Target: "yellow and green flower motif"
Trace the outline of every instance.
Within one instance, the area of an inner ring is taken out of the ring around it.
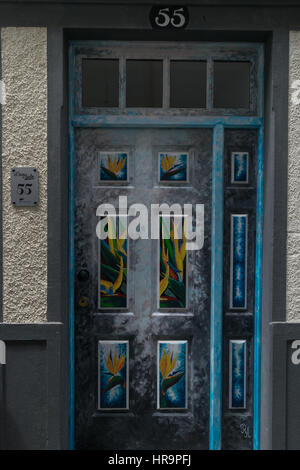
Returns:
[[[106,229],[108,233],[108,237],[104,240],[100,240],[100,308],[127,308],[127,239],[114,233],[115,229],[112,219],[108,217],[108,223]]]
[[[175,370],[178,360],[178,356],[166,349],[161,343],[160,356],[160,374],[161,378],[160,385],[160,397],[159,408],[168,408],[185,407],[185,387],[183,382],[178,388],[179,383],[185,374],[184,367],[178,370]],[[185,348],[183,348],[180,354],[185,354]],[[179,348],[186,345],[184,343],[178,345]]]
[[[159,157],[160,159],[160,181],[183,181],[181,182],[187,181],[187,172],[188,154],[178,153],[174,153],[170,154],[166,153],[160,153]]]
[[[128,409],[128,402],[129,398],[128,391],[128,349],[129,345],[127,340],[100,340],[98,353],[99,355],[99,374],[98,378],[99,382],[98,407],[100,409]]]
[[[108,153],[100,152],[100,180],[105,181],[127,181],[127,162],[128,156],[126,152],[120,153]]]
[[[161,219],[161,229],[160,252],[160,283],[159,288],[160,308],[186,308],[186,246],[185,227],[183,227],[181,240],[178,238],[179,230],[179,223],[183,223],[181,221],[176,223],[173,221],[171,230],[170,231],[170,238],[164,238],[164,222],[162,217]]]
[[[126,383],[124,377],[118,373],[124,368],[125,362],[125,354],[122,354],[120,358],[115,351],[114,358],[111,354],[106,358],[104,358],[105,363],[108,371],[107,374],[111,376],[106,386],[103,391],[103,394],[115,387],[119,385],[123,386],[123,388],[126,388]]]

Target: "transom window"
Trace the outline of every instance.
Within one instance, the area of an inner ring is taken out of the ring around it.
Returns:
[[[184,43],[173,44],[139,43],[126,43],[126,49],[122,41],[122,48],[116,43],[111,42],[89,47],[78,44],[75,57],[77,88],[75,107],[77,114],[109,114],[113,115],[131,113],[134,109],[137,114],[154,114],[193,115],[204,114],[257,115],[257,62],[258,58],[256,46],[251,44],[239,44],[235,48],[232,44]]]

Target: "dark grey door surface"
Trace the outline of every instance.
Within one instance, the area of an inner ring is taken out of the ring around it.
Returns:
[[[75,236],[76,277],[75,322],[76,386],[75,390],[76,408],[76,449],[208,449],[209,432],[210,281],[211,179],[212,129],[121,129],[77,128],[75,134],[76,176],[76,213]],[[184,239],[176,241],[173,232],[179,228],[171,218],[171,238],[165,242],[150,239],[150,214],[149,219],[149,239],[123,239],[118,229],[107,223],[108,239],[100,241],[96,234],[96,228],[100,218],[96,215],[97,207],[104,202],[118,206],[119,196],[127,196],[129,206],[135,203],[144,204],[150,212],[150,204],[205,204],[205,238],[202,250],[184,252]],[[111,236],[112,230],[116,230],[115,237]]]

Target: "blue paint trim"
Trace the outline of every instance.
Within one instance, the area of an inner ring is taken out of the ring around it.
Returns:
[[[69,374],[69,449],[74,450],[75,430],[75,337],[74,333],[75,323],[75,307],[74,303],[75,273],[75,255],[74,248],[75,234],[74,230],[75,224],[75,180],[74,163],[75,159],[74,138],[74,128],[71,121],[74,108],[74,92],[73,71],[75,55],[74,54],[74,49],[70,46],[69,55],[69,121],[69,205],[70,210],[69,215],[69,361],[70,365]]]
[[[147,116],[132,112],[132,114],[125,115],[74,115],[72,119],[72,125],[75,127],[111,127],[115,126],[130,127],[159,127],[163,128],[170,127],[184,127],[195,128],[202,127],[211,128],[218,125],[222,125],[227,128],[259,128],[262,124],[262,119],[252,116],[209,116],[205,115],[201,116],[172,116],[158,117]]]
[[[256,220],[256,258],[255,281],[255,301],[254,336],[254,383],[253,406],[253,446],[254,450],[260,450],[260,414],[261,392],[261,316],[262,294],[262,260],[263,226],[263,197],[264,175],[264,127],[260,126],[258,133],[258,156],[257,179],[257,197]]]
[[[253,402],[253,450],[260,450],[260,423],[261,391],[261,324],[262,314],[261,310],[262,306],[262,260],[263,238],[263,213],[264,205],[263,201],[264,183],[264,126],[263,121],[258,130],[257,171],[257,191],[256,214],[256,255],[255,278],[255,295],[254,318],[254,379]],[[258,107],[259,115],[262,117],[264,113],[264,46],[260,45],[258,60]]]
[[[223,225],[224,195],[223,196],[224,166],[224,127],[219,124],[214,127],[213,134],[213,158],[212,191],[212,219],[211,270],[211,304],[210,365],[210,427],[209,446],[210,450],[217,450],[221,449],[222,398],[222,330],[223,308]]]

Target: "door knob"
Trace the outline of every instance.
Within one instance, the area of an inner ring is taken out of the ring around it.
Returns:
[[[79,271],[77,275],[77,279],[81,282],[85,282],[86,281],[89,279],[89,271],[85,270],[87,269],[83,269]]]
[[[88,307],[89,303],[89,301],[87,297],[86,296],[82,296],[81,298],[80,296],[79,303],[78,301],[80,307],[83,308]]]

